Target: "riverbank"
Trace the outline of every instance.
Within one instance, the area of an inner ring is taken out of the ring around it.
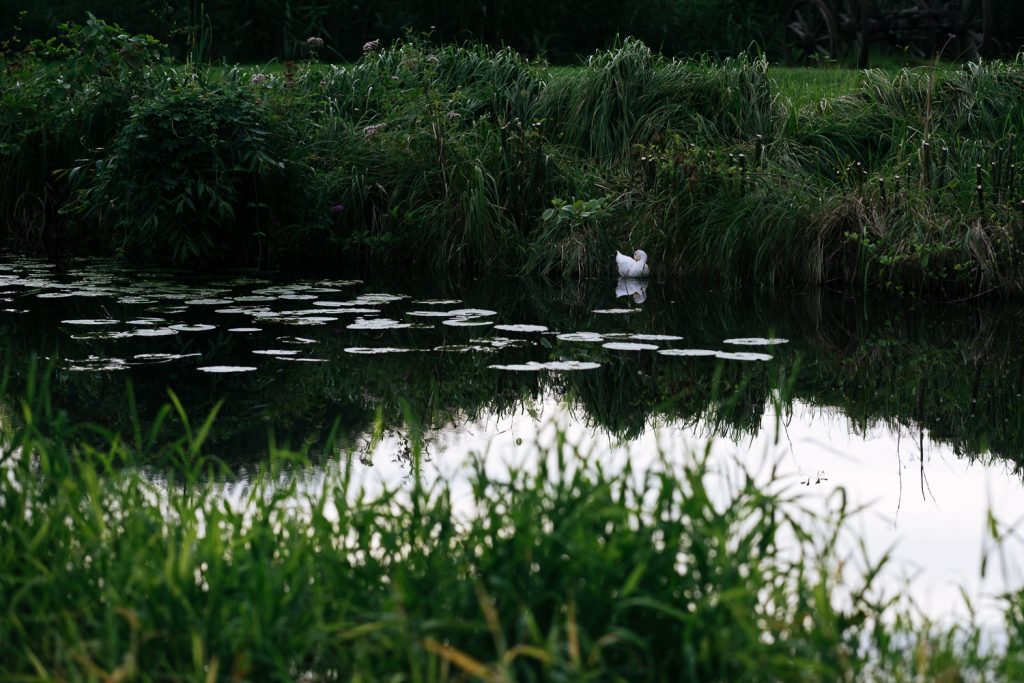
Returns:
[[[212,69],[166,62],[158,45],[101,28],[64,40],[60,63],[40,62],[53,48],[9,60],[0,110],[0,201],[7,242],[62,254],[115,254],[134,261],[204,267],[215,264],[290,265],[350,260],[447,273],[492,271],[571,276],[608,273],[614,249],[645,248],[658,279],[712,279],[729,285],[761,287],[823,285],[850,290],[886,289],[948,298],[983,293],[1019,295],[1024,284],[1018,235],[1024,225],[1024,147],[1017,136],[1024,119],[1024,60],[948,67],[863,72],[848,95],[824,85],[821,96],[782,97],[768,62],[744,56],[722,61],[666,61],[635,40],[596,54],[579,68],[548,70],[507,51],[406,42],[388,46],[370,45],[358,64],[340,67],[302,61],[270,74],[249,68]]]

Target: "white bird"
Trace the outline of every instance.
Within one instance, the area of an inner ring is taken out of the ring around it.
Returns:
[[[632,258],[617,251],[616,252],[616,261],[619,275],[623,277],[648,277],[650,274],[650,270],[647,264],[647,254],[641,250],[637,250]]]

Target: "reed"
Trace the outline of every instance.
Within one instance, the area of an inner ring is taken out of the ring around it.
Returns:
[[[126,51],[141,40],[148,51],[129,62],[95,65],[78,33],[77,58],[43,64],[38,53],[22,53],[0,108],[0,172],[7,181],[0,200],[8,239],[53,251],[118,253],[143,261],[280,265],[347,259],[450,272],[500,271],[574,276],[609,273],[611,250],[642,244],[661,276],[765,288],[827,284],[849,290],[882,289],[946,297],[985,293],[1019,295],[1024,287],[1020,252],[1023,147],[1017,135],[1024,115],[1024,60],[867,72],[839,87],[824,79],[816,101],[792,84],[794,79],[754,54],[722,60],[667,60],[631,38],[573,68],[547,70],[506,49],[439,45],[417,37],[370,47],[359,63],[335,67],[308,60],[272,73],[168,64],[144,38],[129,38],[93,19],[109,45]],[[80,74],[73,87],[64,88],[71,66]]]
[[[204,450],[204,439],[218,428],[213,415],[193,426],[176,398],[160,415],[175,413],[185,426],[176,440],[154,446],[141,419],[132,436],[62,419],[49,407],[45,385],[30,384],[21,403],[23,421],[4,421],[0,513],[0,590],[7,597],[0,608],[0,662],[14,680],[173,679],[349,680],[401,677],[419,680],[553,680],[570,677],[701,681],[989,679],[1020,666],[1015,650],[983,647],[979,627],[970,621],[942,627],[921,622],[906,599],[883,595],[877,580],[887,556],[871,561],[847,556],[840,542],[851,516],[840,490],[828,514],[810,513],[786,482],[737,470],[727,486],[705,456],[662,457],[648,468],[611,468],[560,438],[535,464],[497,476],[478,459],[465,464],[466,488],[424,476],[417,442],[411,444],[410,479],[398,488],[364,489],[355,463],[344,455],[311,478],[303,454],[279,451],[240,488]],[[152,455],[171,465],[155,472],[128,466]],[[1009,621],[1019,620],[1019,595],[1004,598]],[[1008,530],[995,523],[993,536],[1006,539]]]

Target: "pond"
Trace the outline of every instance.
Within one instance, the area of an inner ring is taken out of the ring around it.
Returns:
[[[130,268],[103,261],[78,261],[66,273],[43,261],[8,256],[0,261],[0,327],[14,379],[24,378],[33,356],[53,365],[53,401],[74,417],[130,431],[132,408],[145,421],[174,393],[197,422],[222,401],[208,449],[230,463],[240,483],[259,466],[271,443],[312,453],[311,480],[345,453],[356,453],[364,479],[397,483],[409,476],[411,443],[422,443],[430,476],[454,476],[471,453],[487,453],[489,467],[526,464],[559,434],[613,466],[707,450],[727,468],[739,464],[759,473],[776,466],[817,505],[827,506],[836,487],[844,487],[854,504],[869,504],[855,527],[875,559],[895,543],[894,587],[904,572],[915,577],[910,589],[928,612],[943,615],[959,609],[959,585],[978,598],[1001,589],[1001,576],[978,577],[988,509],[1007,522],[1024,516],[1021,469],[1024,458],[1024,351],[1024,309],[992,303],[931,304],[849,299],[825,292],[771,297],[736,296],[677,283],[604,280],[541,282],[502,277],[453,282],[382,274],[299,278],[238,272],[210,276]],[[341,451],[323,449],[333,428]],[[159,479],[163,463],[146,466]]]

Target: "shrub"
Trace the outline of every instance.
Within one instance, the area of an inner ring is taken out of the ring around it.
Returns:
[[[99,226],[101,235],[126,255],[152,260],[197,263],[223,258],[229,250],[240,249],[249,255],[260,254],[268,220],[265,196],[284,180],[288,169],[272,129],[273,125],[256,92],[230,79],[213,84],[188,69],[164,71],[165,81],[144,97],[131,102],[126,122],[85,180],[72,210]]]

